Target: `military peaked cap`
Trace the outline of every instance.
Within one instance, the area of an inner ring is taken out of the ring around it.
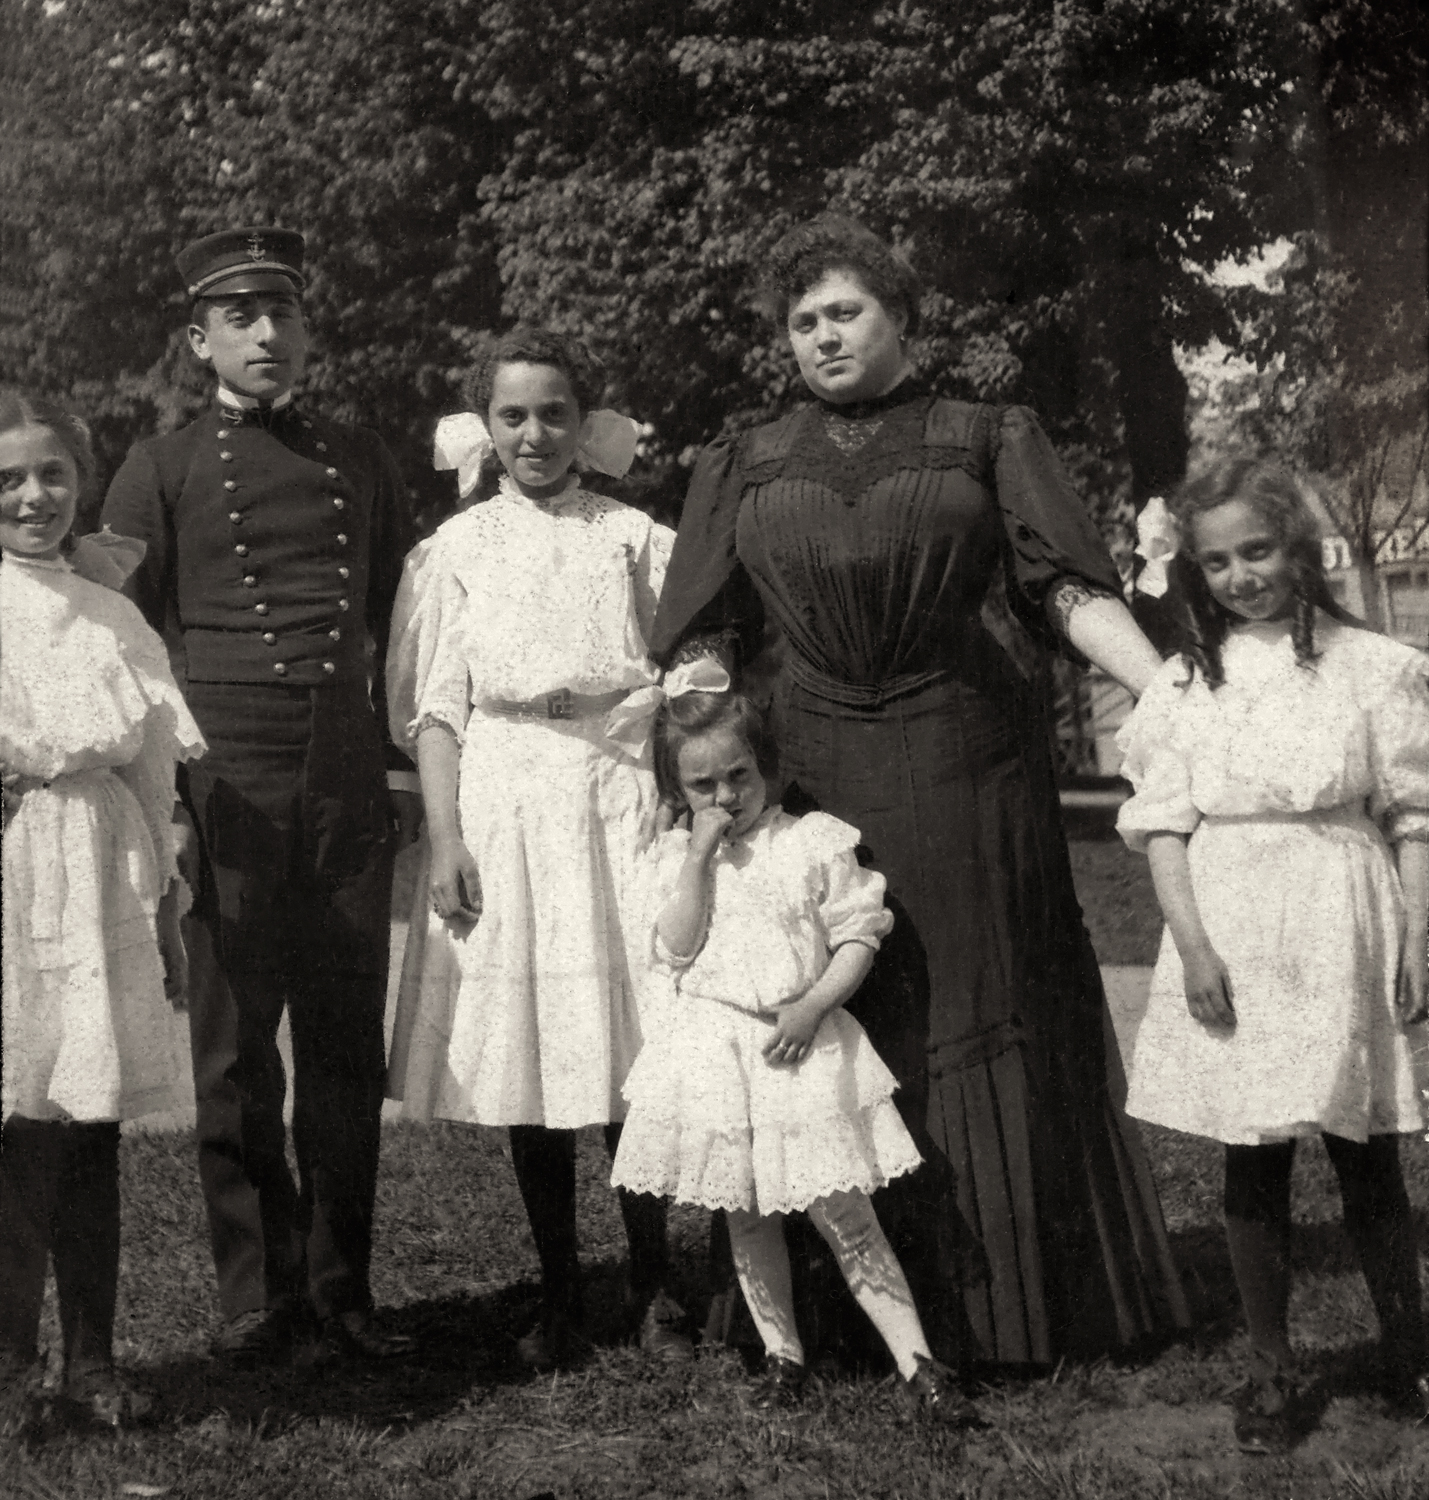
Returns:
[[[191,298],[236,295],[248,292],[301,291],[305,285],[302,268],[305,245],[304,236],[297,231],[269,226],[252,226],[213,233],[190,244],[178,255],[176,263]]]

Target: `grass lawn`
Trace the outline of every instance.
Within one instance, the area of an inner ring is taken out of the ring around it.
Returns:
[[[593,1349],[579,1370],[527,1380],[510,1363],[511,1344],[534,1313],[536,1262],[520,1203],[497,1133],[442,1125],[388,1129],[380,1179],[374,1290],[387,1319],[424,1337],[421,1360],[365,1371],[349,1369],[314,1377],[228,1373],[203,1354],[214,1316],[213,1284],[191,1135],[128,1136],[123,1146],[125,1224],[118,1353],[163,1395],[164,1420],[133,1437],[59,1433],[31,1452],[0,1454],[0,1496],[44,1500],[167,1494],[180,1500],[339,1496],[362,1500],[510,1500],[680,1496],[807,1500],[935,1497],[1130,1500],[1232,1496],[1287,1500],[1424,1500],[1429,1494],[1429,1436],[1391,1419],[1370,1389],[1374,1320],[1339,1223],[1333,1176],[1318,1142],[1301,1149],[1296,1171],[1294,1335],[1333,1393],[1320,1430],[1287,1459],[1245,1459],[1233,1452],[1224,1392],[1235,1383],[1244,1346],[1219,1221],[1219,1148],[1165,1132],[1147,1132],[1175,1248],[1202,1321],[1196,1339],[1123,1364],[1104,1362],[996,1384],[979,1398],[988,1426],[960,1440],[901,1424],[890,1384],[876,1373],[814,1380],[802,1411],[774,1422],[748,1410],[738,1356],[716,1350],[682,1371],[651,1370],[614,1333],[624,1242],[597,1131],[585,1133],[580,1149],[582,1238]],[[1143,867],[1106,840],[1085,836],[1073,848],[1083,901],[1106,962],[1149,962],[1159,924],[1148,909]],[[671,1220],[678,1273],[688,1301],[699,1303],[706,1215],[678,1209]],[[1429,1204],[1429,1148],[1414,1140],[1405,1150],[1415,1206]]]

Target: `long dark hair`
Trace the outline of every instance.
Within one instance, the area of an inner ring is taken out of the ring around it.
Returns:
[[[1168,568],[1169,592],[1179,631],[1181,652],[1213,690],[1225,682],[1222,654],[1229,627],[1239,618],[1215,601],[1191,547],[1195,517],[1235,500],[1248,504],[1271,530],[1290,560],[1294,606],[1290,633],[1297,663],[1308,668],[1318,659],[1314,626],[1316,609],[1345,624],[1363,625],[1334,601],[1325,575],[1319,528],[1294,478],[1281,466],[1265,459],[1240,457],[1213,465],[1184,482],[1166,503],[1181,531],[1182,545]]]
[[[653,733],[654,768],[661,799],[678,808],[686,805],[678,769],[679,749],[688,741],[726,726],[753,752],[759,772],[768,782],[777,774],[777,750],[765,716],[751,699],[733,690],[717,693],[695,691],[666,699],[657,712]]]

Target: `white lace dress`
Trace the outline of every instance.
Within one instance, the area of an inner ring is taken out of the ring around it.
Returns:
[[[3,1111],[33,1118],[114,1121],[172,1107],[180,1063],[173,1050],[172,1006],[165,997],[155,927],[158,899],[176,871],[172,835],[175,763],[201,753],[205,745],[170,674],[165,647],[126,598],[76,574],[64,560],[36,560],[7,554],[0,566],[0,769],[22,776],[23,796],[3,835]]]
[[[1316,628],[1317,662],[1300,667],[1285,624],[1255,624],[1234,628],[1224,650],[1225,684],[1213,693],[1200,678],[1182,690],[1188,667],[1175,657],[1153,682],[1118,737],[1136,794],[1121,809],[1117,827],[1134,850],[1158,829],[1188,833],[1191,880],[1207,933],[1230,973],[1237,1024],[1230,1030],[1200,1025],[1187,1010],[1180,959],[1169,933],[1164,934],[1146,1012],[1130,1062],[1128,1114],[1226,1143],[1251,1144],[1327,1131],[1362,1143],[1371,1134],[1419,1130],[1424,1120],[1414,1052],[1425,1045],[1421,1027],[1406,1035],[1394,1009],[1404,905],[1390,843],[1429,836],[1429,659],[1415,650],[1319,616]]]
[[[630,1107],[612,1175],[613,1184],[687,1203],[766,1214],[798,1210],[839,1190],[873,1191],[922,1161],[891,1099],[897,1083],[856,1020],[840,1008],[825,1016],[808,1057],[793,1066],[771,1064],[762,1054],[781,1004],[799,997],[825,972],[835,947],[856,941],[876,950],[894,920],[883,904],[885,879],[855,861],[858,830],[822,812],[795,819],[775,806],[742,838],[721,846],[714,857],[711,912],[705,943],[688,965],[674,960],[655,934],[655,919],[675,886],[690,838],[683,829],[667,833],[646,855],[644,931],[648,963],[673,978],[673,990],[625,1086]]]
[[[499,495],[450,519],[418,552],[397,607],[406,625],[394,638],[387,682],[397,738],[412,746],[420,726],[435,721],[451,727],[461,744],[458,808],[463,837],[481,872],[483,914],[471,929],[415,913],[396,1017],[388,1089],[410,1118],[574,1128],[623,1118],[622,1083],[639,1050],[641,1034],[631,953],[627,951],[625,905],[657,798],[648,752],[638,763],[604,736],[604,713],[562,720],[511,717],[484,707],[493,701],[525,702],[562,689],[592,698],[646,686],[659,679],[645,646],[674,534],[632,508],[590,492],[574,478],[563,495],[541,503],[525,497],[505,478]]]

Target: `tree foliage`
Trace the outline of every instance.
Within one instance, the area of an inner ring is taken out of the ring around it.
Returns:
[[[456,375],[485,330],[524,317],[579,331],[607,360],[615,400],[653,425],[645,479],[676,496],[693,449],[721,429],[769,416],[799,393],[789,352],[750,300],[767,249],[791,222],[829,204],[850,210],[906,247],[928,282],[920,360],[943,391],[1036,406],[1088,491],[1103,503],[1142,497],[1179,477],[1186,455],[1185,388],[1172,349],[1218,339],[1306,388],[1352,356],[1360,389],[1414,370],[1413,329],[1389,349],[1370,278],[1354,276],[1367,195],[1403,261],[1415,248],[1399,219],[1404,194],[1364,169],[1424,146],[1425,26],[1412,12],[1355,0],[759,0],[69,0],[15,0],[0,21],[4,51],[4,375],[71,392],[98,419],[109,456],[145,430],[181,421],[202,398],[202,383],[177,334],[186,316],[171,257],[193,235],[244,220],[292,223],[309,233],[314,274],[308,305],[319,351],[310,379],[336,413],[380,426],[431,497],[425,456],[434,417],[452,404]],[[1206,272],[1282,233],[1305,237],[1304,265],[1283,291],[1220,287]],[[1326,417],[1346,453],[1364,437]]]

